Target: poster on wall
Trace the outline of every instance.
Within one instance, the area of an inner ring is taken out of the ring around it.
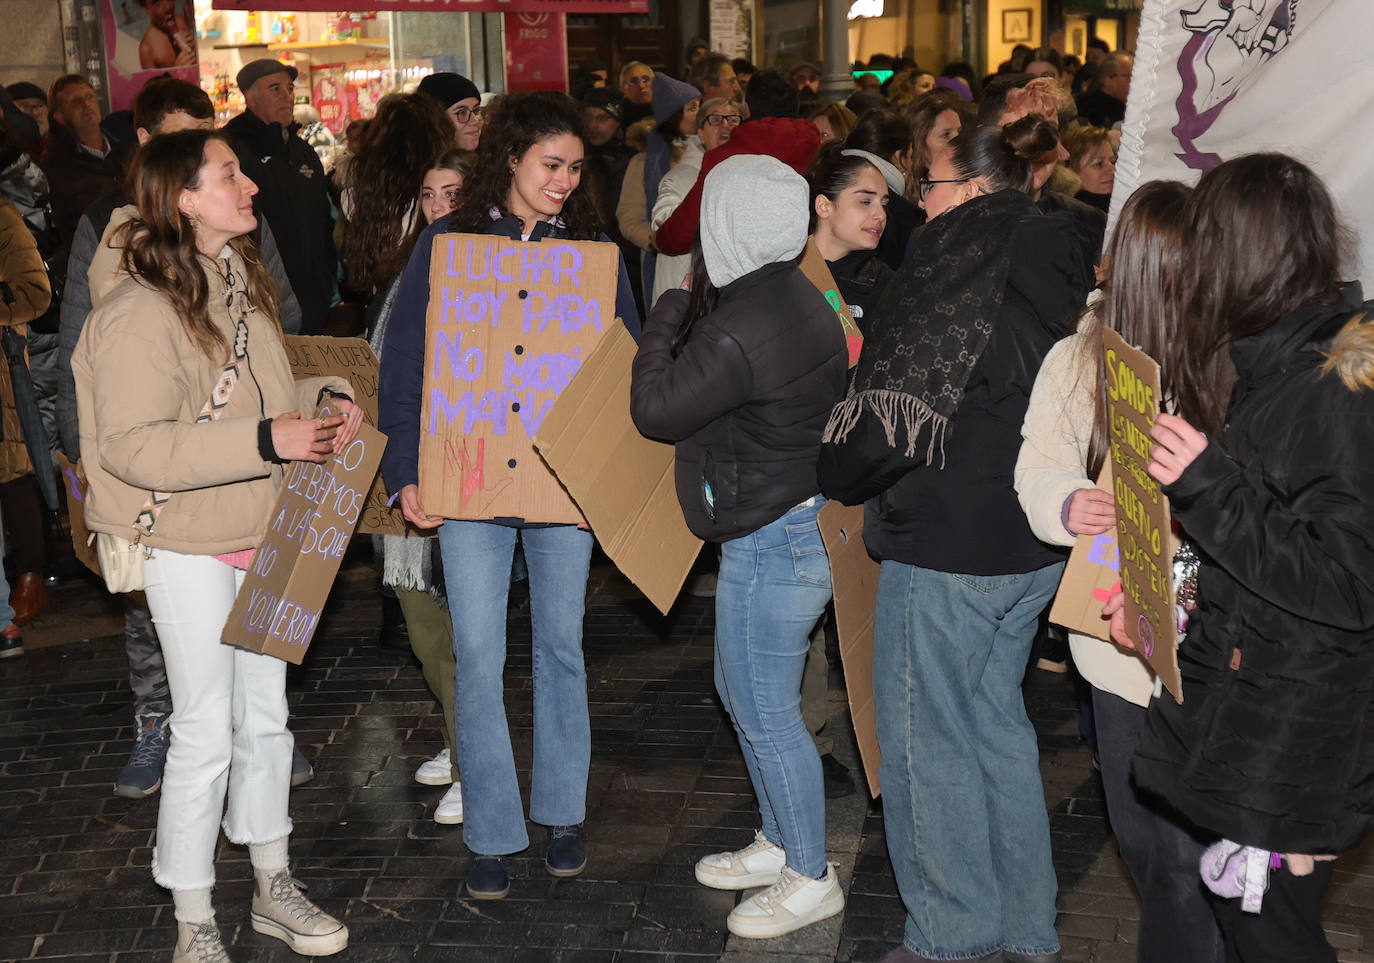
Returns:
[[[568,83],[566,19],[562,13],[507,13],[503,16],[506,53],[506,84],[509,91],[549,90],[566,92]]]
[[[713,50],[733,59],[740,57],[748,59],[752,57],[752,34],[754,15],[754,0],[710,0],[710,41]]]
[[[437,12],[501,13],[641,14],[649,12],[648,0],[291,0],[290,8],[297,11],[379,11],[383,10]],[[211,0],[213,9],[242,10],[270,10],[279,8],[281,0]]]
[[[1111,221],[1136,187],[1152,179],[1176,179],[1191,183],[1224,161],[1254,151],[1281,151],[1312,167],[1332,192],[1344,219],[1360,235],[1360,278],[1374,283],[1374,167],[1363,160],[1358,126],[1350,118],[1365,117],[1374,106],[1374,71],[1368,68],[1369,0],[1249,0],[1245,3],[1216,0],[1147,0],[1143,7],[1111,206]],[[1337,104],[1340,109],[1313,109],[1313,105]],[[1350,70],[1332,70],[1332,64],[1350,65]]]
[[[149,79],[164,73],[199,85],[199,72],[193,0],[101,0],[101,5],[112,111],[129,108],[135,95]]]

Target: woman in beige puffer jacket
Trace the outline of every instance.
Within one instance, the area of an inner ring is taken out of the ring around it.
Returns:
[[[214,132],[190,131],[156,137],[141,149],[130,182],[138,212],[109,243],[122,249],[120,268],[97,298],[73,357],[83,460],[90,486],[85,515],[90,529],[135,541],[149,551],[144,564],[145,588],[164,656],[174,709],[152,865],[155,880],[172,890],[179,929],[174,962],[225,959],[210,900],[220,821],[230,842],[248,846],[256,883],[251,916],[254,930],[282,939],[298,953],[326,956],[347,946],[347,928],[306,900],[287,868],[288,797],[293,739],[286,728],[285,663],[277,658],[220,644],[221,632],[266,525],[288,460],[320,462],[352,441],[362,418],[346,384],[334,378],[293,382],[276,317],[277,295],[246,234],[256,226],[251,200],[258,189],[241,171],[225,139]],[[318,402],[328,398],[337,415],[313,418]]]

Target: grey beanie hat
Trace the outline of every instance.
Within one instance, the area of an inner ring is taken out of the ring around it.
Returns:
[[[809,190],[805,179],[782,161],[767,155],[735,155],[716,165],[705,178],[702,197],[700,226],[703,257],[712,284],[720,288],[768,264],[796,259],[806,244],[809,221]]]

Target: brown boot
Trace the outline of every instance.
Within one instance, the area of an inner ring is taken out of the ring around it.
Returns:
[[[14,624],[21,625],[31,621],[48,604],[50,597],[40,572],[25,572],[19,576],[8,600],[15,612]]]

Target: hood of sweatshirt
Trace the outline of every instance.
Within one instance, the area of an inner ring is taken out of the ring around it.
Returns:
[[[716,165],[706,176],[702,194],[700,228],[703,257],[712,284],[719,288],[770,263],[794,260],[802,250],[807,239],[809,191],[805,179],[781,160],[765,155],[735,155]]]

